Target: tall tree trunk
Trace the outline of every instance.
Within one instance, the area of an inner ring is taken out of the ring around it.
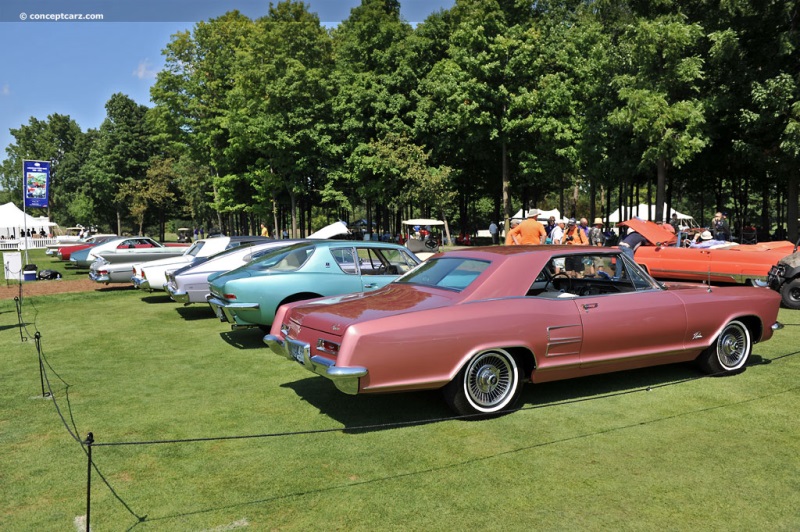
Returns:
[[[787,192],[787,206],[786,210],[787,214],[787,232],[789,239],[793,242],[797,242],[798,238],[798,185],[799,177],[797,173],[790,173]]]
[[[504,220],[504,227],[509,227],[509,219],[513,214],[510,196],[510,182],[508,168],[508,161],[507,146],[505,140],[503,140],[501,153],[502,157],[502,195],[503,207],[505,215]]]
[[[666,189],[667,167],[667,161],[663,158],[658,160],[657,171],[656,201],[655,212],[655,220],[660,222],[665,220],[663,211],[666,197],[665,191]]]

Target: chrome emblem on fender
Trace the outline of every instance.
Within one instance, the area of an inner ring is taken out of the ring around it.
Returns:
[[[695,332],[692,338],[693,340],[702,339],[703,337],[702,333],[698,332]]]
[[[341,326],[337,324],[333,324],[335,325],[332,325],[331,329],[333,332],[337,332],[341,330]]]

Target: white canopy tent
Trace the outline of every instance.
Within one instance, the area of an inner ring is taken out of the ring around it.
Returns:
[[[57,226],[55,222],[50,222],[49,218],[45,216],[39,217],[34,217],[24,212],[13,203],[10,202],[0,206],[0,236],[4,236],[7,240],[12,234],[16,237],[20,237],[21,230],[28,229],[32,232],[39,232],[42,228],[48,233],[50,227]]]
[[[557,209],[549,210],[545,210],[539,209],[539,213],[536,218],[540,221],[547,221],[552,215],[557,220],[561,218],[561,212]],[[525,219],[527,215],[528,211],[533,209],[521,209],[510,218],[512,219]]]
[[[608,223],[615,224],[633,218],[639,218],[643,220],[659,221],[655,219],[655,205],[639,204],[637,207],[627,208],[622,212],[627,212],[627,216],[621,218],[621,212],[619,208],[609,216]],[[674,209],[669,209],[668,213],[666,203],[663,208],[663,218],[662,222],[668,222],[671,218],[672,214],[676,214],[680,224],[692,227],[696,225],[692,216],[681,213]]]

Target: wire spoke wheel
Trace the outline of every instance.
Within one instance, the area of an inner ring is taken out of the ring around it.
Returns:
[[[744,324],[737,320],[733,320],[725,326],[712,345],[701,354],[698,360],[703,370],[712,375],[725,375],[734,374],[742,371],[749,357],[752,347],[750,332]]]
[[[471,361],[466,372],[466,390],[472,401],[485,408],[490,408],[503,400],[507,395],[513,380],[512,374],[513,368],[507,359],[491,352],[479,356]]]
[[[502,349],[492,349],[474,355],[462,369],[454,380],[445,387],[444,391],[446,400],[452,408],[461,414],[495,414],[514,405],[521,391],[520,370],[514,357],[508,352]]]

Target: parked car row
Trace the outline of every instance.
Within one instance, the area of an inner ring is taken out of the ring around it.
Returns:
[[[495,416],[515,408],[523,385],[693,360],[708,374],[729,375],[744,371],[754,344],[770,339],[781,326],[777,319],[781,298],[776,291],[756,286],[712,286],[654,279],[677,271],[701,273],[701,279],[715,281],[719,278],[739,282],[767,277],[741,257],[749,253],[744,245],[729,260],[728,255],[706,250],[706,255],[683,254],[683,261],[702,261],[694,266],[673,266],[664,260],[669,241],[643,224],[629,226],[657,242],[639,248],[634,261],[617,248],[587,246],[493,246],[435,254],[424,262],[404,246],[373,241],[243,239],[197,241],[180,255],[138,265],[131,281],[143,289],[165,289],[176,303],[208,305],[219,319],[235,329],[258,327],[268,332],[264,340],[270,351],[330,380],[344,394],[370,394],[440,388],[447,403],[459,415]],[[100,259],[93,265],[93,276],[100,281],[102,268],[123,263],[122,255],[144,256],[159,246],[137,246],[137,242],[110,241],[107,249],[91,252]],[[639,251],[651,246],[656,257]],[[769,257],[770,249],[751,250]]]

